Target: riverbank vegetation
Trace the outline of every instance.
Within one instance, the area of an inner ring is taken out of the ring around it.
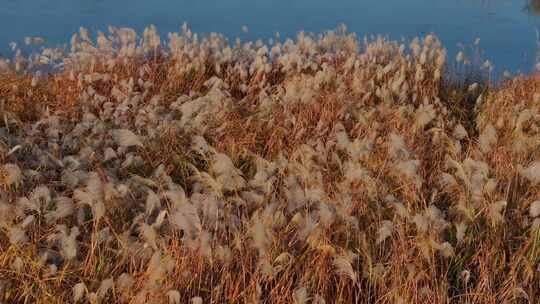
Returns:
[[[492,66],[488,61],[476,77],[452,79],[449,67],[467,61],[465,53],[450,59],[437,37],[430,35],[405,43],[376,38],[362,40],[342,28],[319,35],[300,33],[295,40],[261,42],[231,42],[216,33],[202,38],[185,27],[163,39],[152,26],[139,36],[132,29],[112,28],[92,38],[85,29],[73,36],[69,50],[42,49],[41,53],[0,61],[0,302],[13,303],[478,303],[534,302],[540,298],[540,79],[535,75],[514,77],[495,85],[483,80]]]

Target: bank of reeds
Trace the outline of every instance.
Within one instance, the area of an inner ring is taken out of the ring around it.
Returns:
[[[360,40],[340,29],[320,35],[299,34],[296,39],[267,45],[260,42],[231,43],[218,34],[200,38],[186,28],[162,41],[151,26],[139,37],[133,30],[112,28],[92,39],[84,29],[73,37],[70,51],[47,50],[27,58],[21,55],[0,64],[0,113],[0,302],[9,303],[477,303],[536,302],[540,297],[540,79],[533,75],[514,78],[496,86],[481,82],[461,83],[449,82],[447,53],[437,38],[430,35],[405,45],[384,39]],[[59,69],[50,75],[35,72],[45,66]]]

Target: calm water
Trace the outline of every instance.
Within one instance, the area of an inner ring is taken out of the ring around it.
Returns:
[[[497,73],[507,70],[529,72],[535,63],[537,44],[537,27],[540,23],[540,0],[317,0],[77,0],[1,0],[0,13],[0,54],[7,55],[9,41],[22,42],[25,36],[40,36],[45,38],[50,46],[68,42],[70,37],[81,25],[95,31],[99,30],[106,31],[108,25],[127,26],[142,30],[146,25],[155,24],[162,35],[172,31],[178,31],[183,22],[187,22],[193,31],[201,33],[220,32],[231,38],[239,37],[244,40],[274,37],[275,32],[280,32],[282,37],[292,37],[300,30],[315,32],[333,28],[342,23],[360,36],[367,34],[383,34],[393,39],[408,38],[429,33],[438,35],[451,53],[455,54],[461,43],[470,45],[478,36],[481,40],[480,46],[484,52],[484,57],[495,63]],[[246,34],[240,30],[244,24],[250,29]]]

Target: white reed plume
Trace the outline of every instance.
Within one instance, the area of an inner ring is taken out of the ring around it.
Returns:
[[[537,201],[532,202],[529,208],[529,214],[531,218],[535,218],[539,216],[540,216],[540,200],[535,200]]]
[[[496,224],[504,222],[504,215],[502,214],[503,210],[507,205],[507,202],[503,200],[504,201],[500,201],[490,204],[488,207],[487,214],[488,218],[492,221],[493,224]]]
[[[15,245],[19,244],[23,244],[29,241],[25,231],[20,227],[18,226],[13,226],[8,229],[8,235],[10,243]]]
[[[134,285],[135,281],[132,275],[128,273],[123,273],[117,278],[116,282],[116,286],[120,291],[125,292],[129,292],[129,291],[132,287]]]
[[[492,124],[488,124],[483,130],[480,135],[479,138],[479,144],[480,148],[483,153],[487,153],[491,151],[492,147],[497,143],[497,132],[493,125]]]
[[[145,206],[145,212],[147,216],[151,214],[154,210],[160,207],[160,200],[158,196],[151,190],[149,190],[148,193]]]
[[[114,137],[119,146],[122,147],[138,146],[143,147],[143,144],[139,137],[131,131],[127,129],[118,129],[113,132]]]
[[[535,218],[532,223],[531,225],[531,229],[535,230],[536,231],[540,231],[540,218]]]
[[[227,263],[231,261],[232,257],[232,251],[226,246],[218,245],[215,251],[215,253],[218,259],[222,261],[223,263]]]
[[[191,297],[190,303],[193,304],[203,304],[203,299],[201,297],[197,296],[192,298]]]
[[[94,304],[99,304],[99,298],[97,294],[97,292],[88,292],[86,295],[86,299],[87,299],[89,303]]]
[[[518,171],[521,175],[527,179],[534,185],[540,183],[540,161],[536,161],[531,164],[526,168],[520,165],[518,167]]]
[[[414,181],[416,187],[420,188],[423,182],[423,180],[421,176],[420,176],[418,172],[420,167],[420,160],[408,160],[406,161],[401,161],[397,163],[394,167],[397,171],[398,172],[403,175]]]
[[[169,290],[167,293],[168,303],[171,304],[180,304],[181,298],[180,293],[176,290]]]
[[[362,167],[360,163],[356,162],[349,162],[345,163],[345,171],[344,176],[347,181],[352,182],[356,182],[365,181],[369,180],[369,173],[366,169]]]
[[[153,51],[157,51],[158,48],[161,44],[161,40],[159,35],[158,35],[156,27],[153,25],[148,26],[143,32],[142,38],[143,38],[142,44],[144,51],[144,52]]]
[[[183,231],[188,239],[194,239],[197,234],[199,234],[202,229],[201,221],[198,214],[197,209],[190,203],[183,203],[172,210],[170,215],[169,220],[174,227],[178,229]]]
[[[216,153],[214,148],[210,146],[207,142],[204,137],[197,135],[192,138],[192,144],[191,149],[196,152],[197,152],[202,155],[205,156],[209,153]]]
[[[185,204],[189,204],[188,198],[186,196],[185,192],[180,186],[174,185],[174,187],[171,187],[171,189],[165,192],[165,197],[171,202],[172,206],[176,208],[179,207],[183,206]]]
[[[346,151],[349,147],[351,143],[349,138],[346,132],[344,127],[341,123],[337,123],[334,128],[335,132],[336,140],[336,147],[341,150],[345,150]]]
[[[333,210],[325,203],[321,202],[319,205],[319,213],[318,211],[319,216],[319,220],[322,225],[326,227],[329,227],[334,222],[335,218],[335,214]]]
[[[416,226],[418,230],[419,231],[423,233],[427,232],[429,226],[429,222],[427,218],[421,214],[416,214],[412,219]]]
[[[28,45],[39,45],[44,43],[46,41],[41,37],[25,37],[24,40],[25,44]]]
[[[72,289],[73,299],[74,303],[77,303],[82,300],[86,293],[87,293],[87,289],[86,285],[82,282],[75,284]]]
[[[214,157],[212,164],[212,169],[216,176],[217,182],[222,186],[225,191],[236,191],[245,186],[246,183],[244,179],[241,175],[241,171],[236,168],[233,164],[231,159],[226,155],[221,153],[217,153]]]
[[[459,63],[461,63],[465,61],[465,53],[464,55],[463,51],[459,51],[457,55],[456,56],[456,61]]]
[[[465,185],[467,189],[471,189],[472,186],[468,175],[463,165],[460,163],[452,159],[448,159],[447,162],[449,166],[453,167],[457,170],[456,171],[455,175],[462,180]]]
[[[97,222],[104,216],[106,212],[104,202],[104,188],[100,178],[97,173],[92,172],[87,180],[85,189],[76,189],[73,194],[73,198],[81,204],[90,206],[92,210],[93,215],[93,219]]]
[[[358,139],[360,138],[355,139],[349,146],[349,153],[352,159],[358,159],[365,156],[369,155],[371,152],[373,148],[373,138],[369,138]]]
[[[383,221],[377,232],[377,238],[376,243],[379,244],[381,243],[389,237],[391,236],[394,230],[394,226],[392,222],[387,220],[386,220],[384,221]]]
[[[319,295],[315,295],[313,298],[312,303],[315,304],[326,304],[326,303],[325,299],[321,296]]]
[[[440,180],[441,185],[448,190],[457,185],[457,181],[456,180],[451,174],[445,173],[441,173]]]
[[[394,133],[391,133],[389,137],[388,148],[389,154],[391,158],[396,159],[408,159],[409,157],[409,153],[406,147],[404,139],[402,136]]]
[[[466,234],[467,228],[468,228],[466,223],[464,222],[460,222],[455,224],[456,232],[456,238],[458,242],[459,243],[463,242]]]
[[[79,236],[80,232],[78,227],[72,227],[69,234],[67,228],[63,225],[58,225],[57,228],[58,233],[56,234],[56,238],[60,243],[61,253],[67,260],[71,260],[76,258],[77,254],[77,242],[76,238]]]
[[[474,84],[469,85],[468,90],[470,92],[474,92],[479,88],[479,84],[475,82],[476,83],[472,83]]]
[[[149,289],[153,289],[159,286],[167,274],[171,273],[175,265],[175,261],[171,257],[167,255],[163,256],[160,251],[155,251],[150,260],[148,266],[146,273],[148,279],[146,287]]]
[[[12,164],[8,163],[9,164],[4,164],[2,167],[2,171],[4,175],[3,182],[8,186],[13,186],[11,185],[17,186],[21,184],[23,180],[23,175],[21,170],[16,164]]]
[[[406,206],[404,206],[404,204],[400,202],[394,202],[390,204],[395,210],[396,214],[402,218],[407,219],[410,217],[410,214]]]
[[[31,193],[28,200],[25,201],[24,204],[27,209],[36,211],[40,213],[42,212],[43,205],[44,206],[51,202],[51,193],[48,187],[44,185],[43,185],[36,187]]]
[[[294,289],[293,295],[294,303],[297,304],[306,304],[308,301],[309,300],[307,290],[305,287],[302,287],[295,290]]]
[[[270,231],[265,225],[263,221],[259,215],[255,214],[252,219],[253,223],[250,228],[250,233],[252,240],[254,248],[258,250],[260,255],[264,255],[266,251],[272,240],[272,236]]]
[[[86,190],[91,196],[94,200],[99,201],[103,201],[104,199],[104,186],[98,173],[94,172],[91,172],[88,179],[86,182]]]
[[[10,266],[10,270],[11,269],[18,272],[22,272],[24,269],[24,262],[21,257],[16,257],[13,261]]]
[[[116,154],[116,153],[113,148],[107,147],[109,148],[105,149],[104,156],[104,161],[108,161],[112,159],[114,159],[118,157]]]
[[[113,278],[109,278],[102,281],[101,282],[99,287],[97,291],[97,295],[98,299],[104,299],[109,290],[113,288],[114,284],[114,282]]]
[[[435,108],[432,104],[428,104],[426,105],[420,105],[416,111],[415,114],[414,126],[414,130],[420,130],[422,129],[431,122],[435,118],[437,114]]]
[[[352,283],[356,283],[357,279],[357,274],[352,265],[356,257],[356,255],[351,252],[346,252],[335,257],[333,261],[334,266],[336,269],[336,273],[340,275],[343,275],[349,278],[354,282]]]
[[[154,227],[149,225],[145,223],[143,223],[140,228],[141,234],[143,238],[146,242],[148,244],[155,250],[159,249],[158,248],[156,241],[157,243],[158,236],[157,232],[154,228]]]
[[[72,199],[68,197],[57,197],[53,200],[55,204],[55,209],[49,211],[45,214],[45,218],[48,223],[52,223],[57,221],[60,219],[65,218],[72,215],[75,210],[75,206]]]
[[[450,258],[454,256],[455,255],[455,251],[452,245],[448,242],[445,242],[439,246],[439,251],[442,256],[446,258]]]

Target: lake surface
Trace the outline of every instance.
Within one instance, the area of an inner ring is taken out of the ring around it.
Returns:
[[[98,30],[107,31],[107,25],[132,27],[140,31],[150,24],[156,25],[162,36],[171,31],[179,31],[183,22],[187,22],[192,30],[199,33],[220,32],[232,39],[240,37],[243,41],[272,38],[277,31],[284,37],[294,37],[298,31],[319,32],[334,28],[341,23],[346,24],[349,31],[355,32],[361,37],[367,34],[381,34],[393,39],[409,38],[430,33],[436,34],[453,55],[457,52],[460,44],[471,45],[476,38],[481,38],[480,47],[484,53],[483,57],[495,63],[495,74],[507,70],[514,73],[519,71],[528,72],[533,69],[537,53],[537,28],[540,24],[540,0],[316,0],[74,0],[1,0],[0,13],[0,55],[9,55],[8,43],[12,41],[22,43],[25,36],[39,36],[45,38],[49,47],[65,43],[81,25],[94,32]],[[247,33],[241,30],[244,25],[250,29]]]

